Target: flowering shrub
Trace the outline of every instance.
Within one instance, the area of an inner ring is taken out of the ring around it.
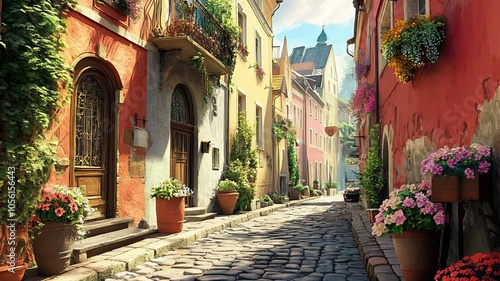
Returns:
[[[486,253],[477,253],[471,256],[468,256],[444,269],[437,272],[434,278],[435,281],[470,280],[480,280],[489,281],[500,280],[500,253],[494,252],[490,252]]]
[[[465,175],[469,179],[475,179],[475,173],[487,173],[491,166],[491,149],[488,147],[476,144],[474,144],[469,147],[456,147],[451,149],[446,146],[432,153],[421,162],[421,170],[422,174],[427,174],[439,176],[452,176],[454,175],[461,176]]]
[[[372,228],[372,235],[380,236],[385,233],[400,234],[405,230],[439,230],[445,224],[445,217],[443,205],[439,203],[432,203],[429,199],[430,195],[430,184],[426,182],[421,182],[418,186],[414,184],[409,184],[403,185],[399,188],[391,192],[389,199],[384,200],[379,209],[379,214],[376,215],[376,220]]]
[[[263,69],[257,62],[255,65],[255,70],[257,77],[261,80],[263,80],[263,78],[265,75],[266,74]]]
[[[168,200],[175,197],[183,197],[190,196],[194,193],[190,188],[183,184],[178,180],[174,178],[168,178],[163,180],[158,184],[152,187],[151,194],[151,198],[155,198],[166,199]]]
[[[404,83],[412,79],[417,69],[423,66],[428,62],[435,63],[439,57],[440,49],[445,37],[445,23],[444,18],[440,17],[431,18],[423,15],[413,17],[408,20],[397,20],[395,26],[384,35],[382,46],[382,53],[389,63],[389,66],[394,69],[394,73],[399,81]]]
[[[89,202],[81,188],[77,187],[67,188],[69,187],[56,185],[57,186],[44,186],[42,190],[41,201],[36,207],[36,216],[32,219],[32,223],[34,224],[50,222],[65,223],[70,223],[78,225],[83,224],[85,218],[95,211],[91,207]]]
[[[351,100],[349,108],[353,113],[358,121],[363,120],[368,113],[375,111],[376,104],[375,103],[375,88],[373,84],[368,84],[366,79],[362,79],[359,83],[353,96]]]
[[[113,0],[117,7],[127,15],[134,21],[138,20],[140,17],[140,13],[142,8],[140,0]]]

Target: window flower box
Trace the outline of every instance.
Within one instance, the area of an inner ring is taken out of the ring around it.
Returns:
[[[444,41],[445,35],[445,22],[444,18],[438,16],[434,17],[423,16],[413,17],[408,20],[398,20],[393,28],[385,34],[382,43],[382,54],[387,59],[389,67],[394,68],[394,73],[398,81],[404,83],[412,80],[417,70],[428,63],[435,63],[439,57],[441,47]]]

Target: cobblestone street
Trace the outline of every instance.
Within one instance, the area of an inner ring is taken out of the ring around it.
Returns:
[[[190,245],[168,253],[161,257],[139,265],[130,271],[120,272],[108,280],[219,280],[368,280],[364,267],[349,224],[350,214],[340,195],[332,197],[322,197],[266,216],[260,217],[201,239]]]

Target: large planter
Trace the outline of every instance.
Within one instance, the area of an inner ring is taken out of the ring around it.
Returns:
[[[301,191],[294,188],[291,188],[290,195],[290,200],[299,200],[300,198]]]
[[[175,197],[168,200],[164,199],[156,198],[156,204],[157,226],[159,233],[167,234],[171,234],[181,232],[183,227],[185,207],[185,201],[184,197]]]
[[[336,192],[336,189],[331,188],[327,188],[326,190],[327,196],[334,196]]]
[[[21,281],[25,273],[27,266],[22,260],[19,260],[15,262],[15,266],[13,268],[11,265],[5,264],[1,264],[0,267],[0,280],[5,281]]]
[[[432,202],[452,202],[478,200],[486,201],[492,198],[492,182],[491,173],[483,174],[476,174],[474,179],[468,179],[465,177],[452,176],[444,177],[433,177],[431,191],[432,192],[431,199]]]
[[[226,215],[229,215],[233,214],[239,195],[239,193],[237,192],[222,192],[220,191],[216,194],[218,202],[222,213]]]
[[[310,197],[310,193],[309,189],[305,189],[302,191],[303,197],[307,198]]]
[[[392,237],[395,250],[403,277],[405,281],[425,281],[432,280],[437,271],[440,234],[438,231],[407,230],[400,235],[393,234]]]
[[[75,226],[68,223],[61,223],[47,222],[35,236],[33,247],[34,254],[39,273],[47,276],[56,275],[62,273],[70,264],[75,238]]]

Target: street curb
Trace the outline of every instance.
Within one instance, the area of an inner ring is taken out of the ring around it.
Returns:
[[[371,229],[372,225],[368,218],[365,210],[355,210],[351,205],[350,207],[352,216],[351,227],[362,259],[368,276],[371,281],[402,281],[401,274],[399,270],[399,265],[394,253],[392,241],[389,236],[381,237],[376,237],[371,234]],[[391,257],[390,261],[387,257]]]
[[[63,273],[57,276],[28,278],[29,281],[102,281],[108,278],[119,272],[132,270],[137,265],[162,256],[168,252],[192,243],[224,229],[236,226],[255,218],[268,215],[272,213],[284,210],[286,208],[300,204],[320,197],[310,197],[304,199],[291,201],[284,204],[277,204],[263,208],[246,212],[242,214],[227,216],[215,216],[214,223],[206,226],[174,234],[166,235],[156,234],[140,241],[90,258],[83,262],[72,265]]]

